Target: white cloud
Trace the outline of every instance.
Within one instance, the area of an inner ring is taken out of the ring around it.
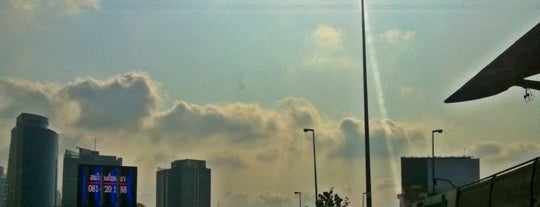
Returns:
[[[326,70],[333,68],[338,69],[348,69],[352,67],[353,63],[352,59],[348,56],[337,54],[324,52],[315,52],[304,57],[302,61],[304,65],[304,67],[308,68],[312,68]]]
[[[233,103],[235,104],[200,106],[183,102],[177,102],[173,108],[166,112],[155,115],[152,123],[148,126],[157,134],[163,134],[165,131],[165,137],[173,136],[178,140],[203,139],[219,137],[225,135],[231,140],[238,143],[249,143],[261,139],[265,139],[274,134],[278,130],[277,115],[271,111],[264,109],[257,105],[253,104]]]
[[[376,157],[382,158],[386,158],[390,155],[387,143],[393,144],[394,155],[406,155],[412,153],[418,149],[426,147],[427,138],[425,133],[422,133],[427,130],[422,127],[415,124],[397,122],[389,120],[382,121],[380,120],[372,120],[370,123],[370,136],[372,152]],[[342,157],[350,159],[351,158],[363,156],[363,151],[357,149],[364,148],[364,126],[363,122],[352,118],[346,118],[340,121],[339,127],[341,134],[341,138],[337,145],[338,147],[329,155],[333,156]],[[389,138],[389,142],[385,141]]]
[[[415,32],[410,30],[404,31],[398,29],[394,29],[385,32],[379,36],[384,39],[386,42],[391,44],[395,46],[403,46],[410,43],[410,42],[414,40],[415,36]]]
[[[134,128],[139,127],[142,121],[149,116],[156,108],[161,98],[159,92],[159,84],[149,78],[148,74],[139,72],[134,72],[114,77],[105,81],[101,81],[90,78],[80,80],[65,86],[59,91],[58,96],[67,102],[69,101],[71,107],[78,107],[79,117],[76,121],[76,125],[80,127],[98,129],[107,129],[123,127]]]
[[[327,25],[319,25],[315,31],[313,35],[313,36],[318,44],[320,46],[326,49],[334,50],[339,49],[343,49],[343,46],[342,35],[341,31],[337,29]]]
[[[509,143],[487,142],[483,142],[471,146],[470,153],[475,156],[479,157],[486,161],[491,162],[515,163],[522,162],[537,156],[537,152],[540,151],[540,146],[538,143],[518,142]]]
[[[8,0],[8,3],[14,8],[23,10],[28,11],[33,11],[37,9],[56,10],[69,15],[74,15],[78,14],[81,10],[86,8],[93,9],[99,9],[101,1],[99,0]]]
[[[414,91],[414,89],[412,87],[400,85],[399,87],[398,85],[398,92],[400,95],[404,95],[404,96],[412,94]]]
[[[300,129],[311,126],[317,130],[317,155],[322,189],[333,187],[340,189],[340,195],[350,196],[353,204],[362,202],[353,196],[362,190],[357,186],[363,185],[362,176],[352,169],[361,169],[363,132],[361,122],[354,118],[335,120],[326,117],[310,102],[302,98],[286,97],[267,107],[252,103],[227,103],[199,105],[180,100],[166,110],[161,111],[162,105],[159,84],[146,73],[133,72],[100,80],[85,78],[68,83],[38,83],[19,80],[0,79],[0,93],[5,100],[0,108],[0,126],[13,126],[16,115],[29,110],[49,117],[51,126],[60,133],[61,153],[65,149],[74,149],[78,146],[92,148],[94,138],[98,140],[98,150],[103,154],[123,157],[125,165],[138,166],[141,186],[147,186],[139,192],[140,201],[148,205],[154,204],[155,184],[155,173],[158,167],[169,167],[171,162],[178,159],[204,159],[212,170],[213,192],[214,202],[221,200],[223,206],[235,206],[241,201],[258,206],[280,207],[295,205],[297,200],[291,195],[291,189],[306,191],[312,188],[311,176],[312,162],[312,138]],[[405,153],[416,147],[425,146],[425,136],[421,127],[414,124],[388,121],[383,124],[390,128],[390,134],[385,134],[382,122],[373,122],[373,159],[387,159],[388,155],[384,139],[390,139],[396,151]],[[5,158],[9,142],[1,142],[0,151]],[[388,189],[379,189],[392,197]],[[27,101],[35,103],[26,106]]]
[[[342,33],[339,29],[326,25],[319,25],[313,32],[308,39],[309,41],[309,50],[299,59],[300,63],[292,66],[293,70],[314,70],[325,71],[344,70],[354,68],[354,61],[344,48]]]
[[[39,113],[48,116],[54,116],[55,106],[56,102],[53,97],[53,95],[58,88],[53,84],[38,84],[28,81],[9,79],[0,79],[0,97],[2,98],[2,102],[0,102],[0,116],[1,116],[7,119],[14,119],[22,111],[33,113]]]

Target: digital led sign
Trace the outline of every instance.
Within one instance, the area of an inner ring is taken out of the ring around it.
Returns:
[[[79,165],[78,170],[78,207],[136,207],[137,177],[137,168],[135,167],[99,165]]]

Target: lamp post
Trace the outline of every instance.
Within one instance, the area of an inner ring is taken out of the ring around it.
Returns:
[[[361,0],[362,24],[362,42],[363,74],[363,84],[364,106],[364,121],[365,143],[365,165],[366,175],[365,173],[366,181],[366,193],[367,199],[366,201],[367,207],[372,207],[371,177],[370,156],[370,146],[369,141],[370,137],[369,132],[369,121],[368,98],[368,94],[367,73],[366,42],[365,23],[365,19],[364,0]]]
[[[301,192],[295,192],[293,193],[299,195],[299,207],[301,207],[301,196],[302,198]]]
[[[317,174],[316,161],[315,138],[315,133],[314,129],[308,128],[304,128],[303,130],[305,133],[310,132],[312,132],[313,144],[313,151],[314,167],[314,171],[315,189],[315,206],[317,202],[318,191],[317,184]]]
[[[436,183],[435,174],[435,170],[434,159],[435,161],[434,152],[434,133],[441,133],[444,131],[441,129],[435,129],[437,130],[432,130],[432,161],[431,159],[432,165],[432,194],[435,194],[435,187]]]

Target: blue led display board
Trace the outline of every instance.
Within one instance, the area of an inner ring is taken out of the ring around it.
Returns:
[[[78,207],[136,207],[137,177],[137,168],[135,167],[101,165],[79,165],[78,170]]]

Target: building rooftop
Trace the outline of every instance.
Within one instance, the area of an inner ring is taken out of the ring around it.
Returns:
[[[469,156],[465,155],[463,156],[435,156],[435,158],[440,159],[478,159],[473,156]],[[430,159],[433,157],[429,156],[403,156],[400,158],[417,159]]]

